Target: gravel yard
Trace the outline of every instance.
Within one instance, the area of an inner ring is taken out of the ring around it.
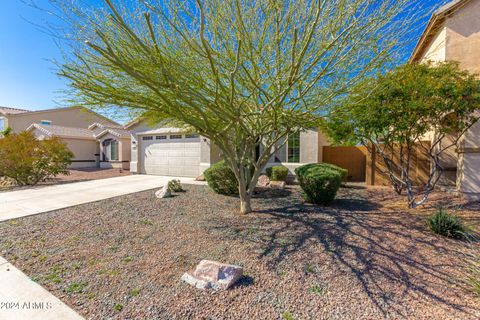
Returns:
[[[60,175],[56,177],[45,182],[40,183],[34,187],[36,188],[44,186],[59,184],[93,180],[109,178],[121,176],[130,175],[130,171],[126,170],[114,169],[86,168],[79,169],[69,169],[69,175]],[[11,183],[2,183],[2,180],[0,176],[0,192],[5,191],[10,191],[30,188],[33,186],[24,186],[20,187],[16,186],[12,186]]]
[[[186,192],[169,199],[157,200],[152,190],[7,222],[0,225],[0,254],[41,284],[83,316],[94,319],[383,319],[480,319],[480,298],[464,290],[458,279],[462,275],[461,253],[464,243],[431,234],[425,224],[425,215],[440,203],[457,208],[468,224],[478,227],[480,204],[462,205],[461,201],[445,194],[435,194],[431,207],[421,212],[407,212],[398,198],[385,188],[343,188],[333,207],[319,207],[302,203],[297,187],[290,187],[284,192],[262,192],[252,201],[256,212],[244,217],[236,216],[238,199],[216,195],[204,186],[186,186]],[[226,292],[213,293],[200,291],[181,282],[180,278],[185,271],[192,268],[203,258],[243,266],[246,275],[237,286]]]

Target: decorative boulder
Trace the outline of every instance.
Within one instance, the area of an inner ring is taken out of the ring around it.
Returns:
[[[271,181],[269,185],[271,188],[276,189],[281,189],[281,190],[285,189],[286,183],[285,181]]]
[[[258,183],[256,184],[260,187],[268,187],[271,182],[270,181],[269,177],[266,175],[262,175],[258,178]]]
[[[160,199],[164,198],[171,197],[171,191],[168,186],[169,185],[165,185],[162,189],[159,189],[159,190],[155,192],[155,196]]]
[[[184,274],[181,279],[187,283],[199,289],[225,290],[229,288],[243,276],[243,268],[233,265],[225,264],[213,261],[206,260],[202,260],[193,271],[189,271]]]
[[[199,176],[194,180],[199,181],[205,181],[205,178],[203,174]]]

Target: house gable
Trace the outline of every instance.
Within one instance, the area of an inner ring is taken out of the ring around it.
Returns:
[[[56,109],[26,112],[8,115],[8,126],[12,128],[13,132],[17,133],[27,129],[32,123],[40,123],[43,121],[49,121],[53,125],[68,127],[87,128],[94,122],[115,126],[119,126],[119,124],[83,107],[70,107],[68,108],[60,108]]]

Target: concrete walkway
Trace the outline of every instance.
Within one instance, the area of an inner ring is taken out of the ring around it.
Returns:
[[[205,182],[196,181],[192,178],[140,175],[125,176],[105,179],[80,182],[56,185],[38,188],[31,188],[22,190],[0,193],[0,222],[7,220],[46,212],[114,197],[160,187],[166,184],[169,180],[178,179],[183,183],[188,184],[205,184]]]
[[[57,298],[50,293],[38,284],[31,280],[27,276],[4,259],[0,257],[0,320],[81,320],[83,318]]]

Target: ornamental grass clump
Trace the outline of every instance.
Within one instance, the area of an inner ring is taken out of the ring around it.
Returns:
[[[314,204],[327,205],[333,202],[342,182],[342,177],[343,177],[341,169],[335,166],[320,163],[318,164],[308,164],[297,168],[295,171],[299,183],[302,189],[305,200]]]
[[[467,266],[467,271],[468,273],[465,281],[470,291],[471,291],[480,297],[480,253],[478,250],[474,253],[468,254],[466,258]]]
[[[462,223],[459,217],[450,214],[446,211],[444,209],[440,208],[432,215],[427,219],[427,223],[431,231],[435,233],[449,238],[460,239],[464,238],[466,235],[466,229]]]

